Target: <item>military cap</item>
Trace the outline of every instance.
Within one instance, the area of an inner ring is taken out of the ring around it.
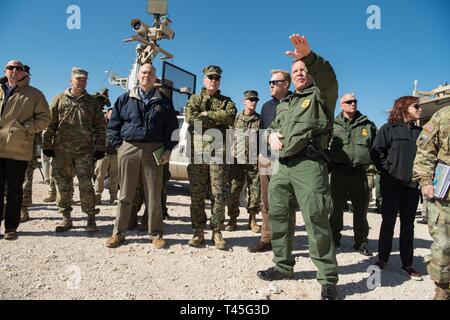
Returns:
[[[85,77],[83,78],[88,78],[88,72],[85,70],[77,67],[73,67],[75,68],[72,68],[72,77],[80,78]]]
[[[253,90],[248,90],[244,92],[244,98],[245,100],[250,99],[255,99],[259,100],[258,93],[257,91]]]
[[[30,72],[30,66],[26,65],[24,65],[24,68],[25,72],[29,74],[30,75],[31,75]]]
[[[216,75],[221,76],[222,72],[222,70],[219,66],[211,65],[204,68],[203,72],[205,76],[212,75]]]

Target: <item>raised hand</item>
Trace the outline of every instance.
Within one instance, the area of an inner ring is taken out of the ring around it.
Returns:
[[[286,51],[286,55],[290,56],[291,57],[295,60],[302,59],[308,55],[311,51],[309,44],[306,37],[298,34],[294,34],[289,37],[289,38],[294,47],[295,51]]]

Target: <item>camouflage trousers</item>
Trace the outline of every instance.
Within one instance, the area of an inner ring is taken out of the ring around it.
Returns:
[[[109,174],[109,192],[111,200],[117,200],[118,186],[119,185],[118,178],[118,158],[117,154],[108,154],[102,159],[97,161],[95,166],[95,170],[94,172],[96,177],[95,186],[95,193],[102,195],[104,188],[104,182],[107,175]]]
[[[250,214],[258,214],[261,208],[261,189],[259,175],[258,165],[245,164],[245,165],[236,164],[230,166],[229,176],[230,174],[231,188],[230,195],[228,199],[228,215],[232,218],[237,218],[239,214],[240,195],[245,183],[247,183],[248,198],[247,205],[247,212]]]
[[[445,284],[450,282],[449,270],[450,266],[450,202],[432,201],[434,202],[428,202],[428,214],[429,232],[433,240],[433,243],[431,247],[431,255],[426,258],[427,269],[431,279],[436,282],[441,284]]]
[[[32,203],[32,194],[33,178],[33,174],[35,169],[38,168],[38,162],[35,158],[28,163],[28,165],[27,170],[25,175],[25,179],[23,185],[23,193],[22,208],[28,208]]]
[[[89,214],[95,214],[95,194],[92,182],[93,170],[93,158],[91,154],[79,155],[69,155],[65,153],[57,152],[52,164],[53,168],[53,176],[56,182],[56,186],[59,196],[57,204],[60,213],[70,213],[72,210],[73,182],[74,172],[77,177],[79,182],[80,199],[82,212]]]
[[[191,214],[192,226],[195,230],[200,229],[206,229],[207,217],[205,210],[205,201],[209,180],[211,187],[211,204],[212,208],[211,221],[211,226],[212,230],[220,230],[224,223],[225,219],[225,209],[228,186],[228,175],[229,165],[220,164],[222,165],[190,164],[187,169],[191,186],[191,205],[190,210]]]

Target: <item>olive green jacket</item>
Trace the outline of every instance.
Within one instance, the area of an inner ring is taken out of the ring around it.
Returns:
[[[376,125],[372,122],[364,115],[357,111],[353,120],[350,121],[344,117],[342,112],[335,120],[334,125],[333,135],[330,148],[330,157],[333,163],[353,167],[360,166],[367,169],[372,162],[370,154],[371,148],[376,135]]]
[[[330,63],[312,51],[303,61],[314,80],[314,85],[294,93],[277,106],[277,115],[270,128],[266,134],[276,131],[281,133],[284,137],[283,142],[284,147],[279,153],[280,158],[290,157],[299,153],[311,142],[314,140],[315,144],[324,150],[328,147],[333,127],[334,112],[338,93],[338,83],[333,69]]]

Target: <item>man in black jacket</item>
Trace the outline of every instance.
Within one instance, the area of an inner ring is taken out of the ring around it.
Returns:
[[[139,177],[141,175],[144,186],[145,196],[150,214],[148,221],[149,234],[155,248],[160,249],[164,247],[165,243],[163,239],[163,217],[161,205],[161,189],[163,174],[163,165],[169,162],[172,149],[176,146],[177,142],[172,140],[172,134],[178,127],[178,123],[173,105],[154,85],[157,79],[155,68],[150,64],[145,64],[140,67],[138,78],[140,84],[134,90],[119,97],[114,106],[113,113],[109,123],[107,133],[112,145],[118,149],[119,177],[121,190],[115,225],[112,237],[107,240],[106,247],[115,248],[125,241],[124,233],[127,229]],[[155,159],[157,152],[163,146],[164,151],[160,159]]]

